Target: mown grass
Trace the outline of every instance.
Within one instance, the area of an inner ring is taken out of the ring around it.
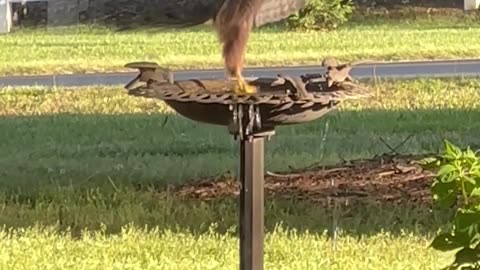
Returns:
[[[132,32],[117,32],[104,28],[83,26],[78,28],[21,29],[12,34],[0,36],[0,74],[31,74],[109,71],[125,71],[122,66],[128,62],[148,60],[177,69],[206,68],[222,68],[221,51],[215,32],[208,26],[175,31],[139,30]],[[363,59],[383,61],[394,60],[402,60],[462,58],[478,57],[480,30],[478,20],[443,19],[439,20],[429,19],[413,20],[405,19],[372,23],[371,20],[353,21],[332,32],[302,32],[288,31],[281,27],[268,27],[255,30],[249,42],[246,62],[247,66],[270,66],[306,64],[318,64],[325,56],[333,55],[344,61]]]
[[[235,200],[229,199],[206,202],[183,200],[159,191],[165,184],[192,181],[202,176],[212,176],[228,170],[235,172],[237,163],[237,143],[231,139],[223,128],[193,122],[172,114],[162,102],[127,96],[121,88],[90,87],[85,89],[3,88],[0,92],[0,221],[5,227],[0,233],[0,269],[155,269],[236,269],[238,256],[236,239],[237,207]],[[331,163],[344,159],[366,158],[389,151],[379,140],[380,136],[393,146],[414,135],[399,151],[405,153],[435,152],[444,137],[459,145],[478,145],[480,111],[478,102],[480,79],[425,79],[396,82],[384,81],[373,86],[374,98],[344,103],[339,110],[318,121],[303,125],[279,128],[272,141],[267,144],[267,170],[288,171],[288,165],[299,168],[318,161],[322,164]],[[266,268],[274,269],[436,269],[449,263],[452,257],[428,249],[429,242],[449,213],[433,211],[422,205],[366,202],[342,207],[337,211],[339,232],[336,251],[332,248],[326,232],[331,228],[333,210],[312,203],[268,198],[266,209],[267,240],[266,245]],[[123,234],[121,229],[130,224],[134,231]],[[97,235],[93,236],[82,234],[84,228]],[[209,229],[215,222],[218,226],[213,230]],[[146,226],[154,231],[141,231]],[[169,120],[163,125],[168,114]]]
[[[194,269],[238,269],[238,242],[236,238],[223,234],[212,232],[199,236],[188,233],[181,234],[169,232],[147,232],[136,229],[130,230],[126,229],[121,235],[107,237],[101,233],[85,235],[80,241],[73,239],[69,236],[46,231],[32,229],[16,233],[10,237],[0,234],[0,242],[4,248],[0,250],[0,268],[5,269],[34,269],[29,266],[40,266],[51,269]],[[423,238],[410,234],[404,234],[400,236],[393,236],[387,233],[380,233],[376,236],[360,240],[347,236],[338,241],[338,248],[335,252],[325,237],[309,233],[300,234],[278,230],[266,235],[265,260],[265,268],[272,269],[436,269],[445,265],[445,258],[427,250],[418,248],[429,244]],[[43,252],[31,254],[32,250]]]

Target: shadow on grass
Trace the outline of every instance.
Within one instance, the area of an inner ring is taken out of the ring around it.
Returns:
[[[237,224],[237,206],[235,200],[229,199],[210,202],[186,201],[160,193],[151,187],[190,181],[228,171],[234,171],[237,163],[237,144],[227,134],[225,128],[195,123],[186,119],[172,116],[163,127],[165,115],[127,115],[115,116],[93,115],[56,115],[39,117],[5,117],[0,120],[0,211],[0,223],[10,227],[23,227],[35,224],[53,225],[59,222],[63,228],[71,227],[77,232],[84,228],[96,229],[103,223],[113,233],[119,232],[121,227],[129,223],[198,232],[205,232],[214,221],[219,224],[218,230],[224,231]],[[461,146],[478,144],[480,128],[480,111],[452,110],[406,111],[372,111],[332,113],[323,119],[304,125],[277,128],[277,133],[266,148],[266,169],[276,171],[287,171],[287,167],[303,168],[315,162],[330,164],[346,159],[370,158],[390,151],[379,139],[381,138],[394,147],[412,136],[398,152],[416,154],[436,152],[445,138]],[[431,212],[429,207],[408,203],[399,204],[366,201],[339,208],[337,213],[339,229],[351,235],[365,235],[374,234],[382,230],[394,233],[409,232],[428,234],[437,232],[439,221],[448,217],[448,213]],[[266,205],[266,223],[269,231],[281,222],[286,228],[323,233],[332,226],[332,209],[313,203],[292,200],[269,199]]]
[[[144,191],[132,191],[110,192],[95,190],[77,190],[70,192],[57,188],[58,194],[37,193],[36,198],[19,195],[7,199],[1,212],[0,223],[8,227],[21,228],[38,224],[49,226],[58,224],[62,231],[68,228],[76,235],[85,229],[98,230],[105,224],[108,233],[118,234],[124,226],[130,224],[141,227],[167,229],[180,232],[189,231],[196,234],[202,234],[208,231],[212,224],[216,224],[216,231],[221,233],[230,232],[237,232],[238,216],[238,205],[235,199],[216,200],[207,202],[196,200],[181,200],[177,198]],[[293,229],[300,233],[305,232],[320,234],[331,233],[335,221],[339,235],[368,236],[383,232],[387,232],[394,236],[406,233],[413,233],[417,235],[430,236],[438,231],[440,224],[444,224],[450,215],[449,211],[432,211],[428,206],[411,203],[380,203],[366,200],[349,206],[337,205],[336,211],[332,206],[325,206],[305,201],[267,198],[265,205],[265,223],[267,232],[271,232],[279,225],[286,229]],[[58,197],[69,197],[62,201]]]

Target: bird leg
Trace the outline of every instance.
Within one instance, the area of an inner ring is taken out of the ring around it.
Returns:
[[[237,81],[236,85],[235,85],[233,90],[237,95],[246,94],[252,94],[256,93],[256,89],[257,90],[255,86],[248,84],[241,73],[241,71],[237,70],[239,71],[235,72],[235,78]]]

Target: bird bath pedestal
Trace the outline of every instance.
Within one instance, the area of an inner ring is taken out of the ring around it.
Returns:
[[[345,82],[328,87],[325,74],[314,74],[292,77],[280,75],[276,78],[246,78],[249,82],[257,87],[257,95],[237,96],[231,91],[234,83],[221,80],[194,80],[174,81],[171,74],[163,76],[145,76],[145,69],[152,74],[166,72],[158,69],[156,63],[131,63],[126,66],[139,69],[140,73],[136,78],[127,85],[136,87],[126,87],[129,95],[163,100],[180,115],[195,121],[227,127],[230,134],[239,141],[240,151],[240,170],[239,174],[241,183],[239,224],[240,232],[240,270],[263,270],[264,230],[264,140],[274,135],[276,126],[305,123],[319,118],[331,111],[343,100],[360,98],[368,96],[368,92],[357,84]],[[155,78],[169,78],[163,80]]]

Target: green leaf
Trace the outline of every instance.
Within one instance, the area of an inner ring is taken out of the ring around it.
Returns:
[[[476,179],[466,175],[462,177],[464,178],[463,179],[467,182],[470,183],[474,186],[476,186],[477,182]]]
[[[439,235],[432,241],[432,242],[430,246],[431,247],[437,250],[442,251],[451,251],[465,246],[461,243],[461,241],[460,243],[456,237],[448,233],[444,233]]]
[[[477,159],[476,155],[472,150],[470,146],[469,145],[464,153],[464,156],[468,158],[473,158]]]
[[[476,187],[472,189],[470,193],[469,192],[470,197],[480,197],[480,187]]]
[[[461,149],[451,143],[447,140],[444,140],[445,146],[445,151],[444,149],[446,156],[450,159],[457,159],[461,157],[462,153]]]
[[[460,230],[464,230],[468,229],[472,226],[480,224],[480,213],[473,210],[470,210],[466,211],[459,211],[455,217],[455,221],[456,229]]]
[[[480,240],[480,232],[479,228],[480,222],[480,213],[473,211],[469,210],[468,212],[459,211],[455,218],[455,230],[454,234],[461,236],[464,240],[468,240],[468,245],[466,241],[464,246],[469,246],[476,243]]]
[[[454,172],[452,173],[451,173],[439,176],[438,178],[440,182],[445,183],[455,182],[458,178],[459,177],[458,173]]]
[[[444,183],[440,182],[435,182],[437,183],[434,183],[431,189],[434,201],[442,207],[444,207],[449,208],[453,206],[456,201],[457,197],[457,195],[455,191],[456,186],[455,182]]]
[[[457,172],[457,168],[454,166],[450,164],[446,164],[446,165],[441,166],[437,174],[441,182],[446,183],[454,181],[457,176],[457,174],[453,172]]]
[[[473,177],[477,179],[480,179],[480,163],[479,161],[475,161],[474,164],[473,162],[470,168],[470,172],[472,176]]]
[[[469,200],[469,204],[470,202],[470,195],[473,191],[476,188],[474,184],[473,184],[469,181],[465,181],[463,185],[464,186],[459,189],[462,190],[463,188],[465,194]],[[463,194],[462,195],[463,197]]]
[[[456,253],[455,258],[453,265],[457,267],[457,268],[464,265],[472,265],[479,262],[480,260],[480,252],[476,250],[467,247],[463,249]]]
[[[454,166],[450,164],[444,164],[446,165],[442,165],[439,170],[437,174],[440,175],[448,174],[453,172],[457,171],[457,168]]]
[[[477,198],[480,197],[480,179],[477,177],[473,178],[471,178],[467,181],[465,181],[464,185],[464,189],[465,193],[469,199],[469,201],[473,202],[475,202],[470,199],[477,197]]]

